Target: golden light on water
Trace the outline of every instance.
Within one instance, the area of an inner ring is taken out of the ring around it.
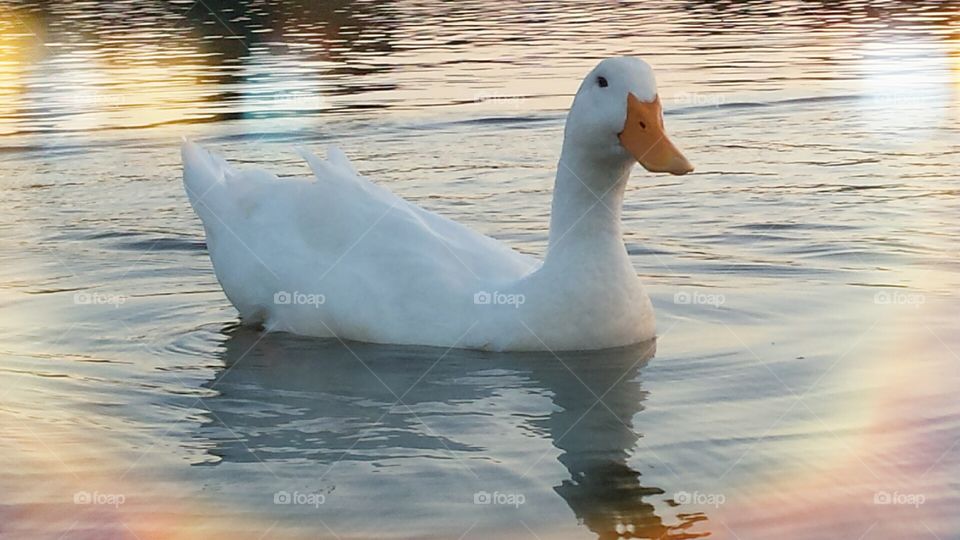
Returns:
[[[145,127],[196,118],[194,103],[205,99],[192,66],[170,62],[131,63],[120,62],[93,53],[59,58],[40,72],[38,86],[69,88],[67,92],[46,92],[33,98],[39,106],[57,111],[64,117],[59,126],[67,130],[78,131],[107,128]]]
[[[24,77],[30,65],[40,54],[43,46],[39,39],[30,32],[27,21],[10,10],[0,9],[0,135],[13,133],[15,129],[12,120],[20,111],[21,106],[20,101],[24,92]]]
[[[141,127],[195,119],[210,115],[197,114],[197,104],[205,101],[210,93],[199,82],[204,55],[198,50],[189,55],[193,61],[184,61],[183,50],[171,55],[166,44],[153,40],[109,48],[88,48],[67,51],[61,43],[45,43],[34,32],[38,25],[26,12],[0,9],[0,101],[0,134],[11,134],[19,131],[14,119],[21,115],[45,118],[43,123],[54,125],[57,131],[82,131],[109,128]]]

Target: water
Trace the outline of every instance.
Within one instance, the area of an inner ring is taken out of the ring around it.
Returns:
[[[240,8],[228,1],[0,3],[0,178],[4,195],[0,223],[0,458],[0,538],[789,538],[960,538],[960,463],[958,291],[960,31],[957,2],[575,2],[333,2],[264,1]],[[599,58],[617,54],[639,54],[656,66],[671,134],[698,169],[684,178],[635,174],[626,197],[626,243],[659,313],[657,343],[590,354],[518,355],[329,342],[243,331],[213,276],[200,227],[180,187],[178,137],[192,136],[240,163],[255,163],[284,174],[308,174],[291,147],[339,143],[364,173],[398,193],[534,255],[544,252],[553,171],[565,111],[580,79]]]

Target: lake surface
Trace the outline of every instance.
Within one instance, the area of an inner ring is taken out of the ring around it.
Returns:
[[[436,2],[257,1],[238,8],[232,1],[0,2],[0,459],[0,538],[438,538],[619,538],[960,539],[960,300],[960,15],[960,2]],[[285,175],[309,174],[292,147],[339,144],[366,175],[409,199],[538,256],[545,248],[552,183],[565,112],[582,77],[601,57],[640,55],[656,67],[669,130],[698,170],[682,178],[635,173],[625,199],[625,242],[658,312],[658,340],[626,349],[580,354],[503,354],[323,341],[244,330],[214,278],[203,235],[180,184],[179,138],[189,135],[239,164],[255,163]]]

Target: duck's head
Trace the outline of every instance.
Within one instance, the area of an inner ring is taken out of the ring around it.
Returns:
[[[649,171],[682,175],[693,171],[693,167],[667,136],[664,126],[662,109],[652,68],[644,61],[632,56],[603,59],[586,77],[578,90],[568,116],[565,131],[565,144],[573,144],[594,159],[627,162],[635,160]]]

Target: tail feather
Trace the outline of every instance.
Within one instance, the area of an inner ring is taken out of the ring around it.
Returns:
[[[324,179],[328,180],[338,178],[350,178],[353,182],[358,173],[344,153],[337,147],[333,145],[327,145],[327,159],[325,160],[319,157],[305,147],[300,146],[296,147],[297,153],[307,162],[317,179]]]
[[[222,157],[212,153],[184,137],[181,149],[184,187],[192,206],[197,214],[204,220],[213,210],[212,205],[216,205],[218,200],[223,200],[223,193],[216,193],[226,186],[228,178],[235,173]]]
[[[357,175],[358,173],[344,152],[338,147],[334,145],[328,145],[326,148],[328,161],[334,166],[353,175]]]
[[[224,183],[227,175],[230,171],[230,167],[222,158],[211,153],[188,139],[184,138],[181,148],[181,153],[183,165],[183,180],[188,196],[194,205],[210,191],[219,185]]]

